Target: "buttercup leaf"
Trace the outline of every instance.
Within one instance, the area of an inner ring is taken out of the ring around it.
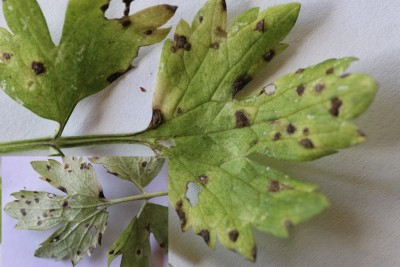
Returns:
[[[159,244],[164,253],[168,253],[168,208],[166,207],[150,203],[146,203],[140,214],[133,219],[129,225],[118,238],[110,249],[108,259],[108,267],[111,263],[118,255],[122,255],[121,267],[132,267],[151,266],[151,256],[150,233],[153,233],[154,237]]]
[[[367,75],[343,73],[355,58],[331,59],[312,67],[298,70],[281,78],[257,93],[241,99],[234,98],[265,66],[287,47],[282,41],[292,28],[298,16],[300,5],[293,3],[272,7],[262,11],[252,9],[243,13],[226,30],[226,3],[222,0],[209,0],[190,25],[184,21],[179,22],[173,41],[167,41],[163,50],[155,95],[153,117],[149,130],[136,136],[156,143],[153,148],[169,159],[169,183],[170,201],[177,211],[183,231],[191,228],[202,237],[210,247],[215,248],[217,237],[225,247],[237,251],[250,260],[256,260],[256,246],[252,232],[252,228],[283,237],[288,235],[287,228],[308,219],[324,210],[328,205],[327,198],[315,192],[316,187],[293,179],[277,171],[251,161],[248,157],[253,154],[261,154],[271,158],[299,161],[315,159],[335,152],[339,149],[360,143],[366,138],[349,120],[358,116],[371,104],[377,87],[375,81]]]
[[[82,159],[70,158],[64,158],[64,165],[52,160],[48,162],[39,161],[31,163],[37,172],[45,177],[41,178],[68,195],[58,196],[52,193],[32,191],[22,191],[12,194],[16,200],[7,204],[5,210],[10,216],[18,220],[16,228],[20,229],[43,230],[59,225],[61,226],[46,241],[41,244],[39,249],[34,253],[37,257],[61,259],[67,256],[71,258],[72,264],[75,265],[84,257],[91,254],[94,248],[101,243],[102,236],[105,230],[106,224],[108,217],[108,212],[106,212],[107,204],[101,189],[98,184],[96,176],[91,165],[83,162]]]
[[[8,0],[3,2],[3,9],[11,33],[0,27],[0,85],[9,96],[41,117],[59,122],[62,130],[77,103],[82,99],[103,89],[116,80],[130,69],[132,60],[136,57],[139,47],[153,44],[162,41],[168,33],[169,29],[158,28],[166,23],[175,13],[176,7],[167,5],[154,6],[129,16],[129,6],[132,1],[123,1],[128,6],[122,19],[106,19],[104,13],[108,7],[109,0],[69,0],[62,37],[59,45],[55,46],[51,39],[44,17],[36,1],[28,0]]]
[[[94,163],[102,164],[109,172],[123,179],[133,182],[137,187],[143,191],[143,188],[147,186],[159,173],[166,159],[161,158],[149,157],[102,157],[100,158],[91,158],[90,161]]]

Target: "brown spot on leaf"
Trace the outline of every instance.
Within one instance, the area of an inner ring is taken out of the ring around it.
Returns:
[[[40,201],[39,198],[36,198],[34,199],[36,203],[40,203],[38,202]]]
[[[26,209],[20,209],[19,211],[21,212],[22,216],[26,216]]]
[[[317,93],[320,93],[324,90],[325,86],[325,85],[320,83],[318,84],[314,87],[314,88]]]
[[[177,114],[178,116],[183,114],[184,112],[184,110],[183,109],[179,107],[177,110]]]
[[[202,17],[204,16],[199,16],[199,18],[198,18],[200,23],[202,23],[204,18]]]
[[[310,139],[306,138],[304,139],[303,139],[298,143],[302,146],[308,149],[312,149],[314,148],[314,144],[313,143]]]
[[[326,72],[326,74],[330,75],[328,74],[333,74],[334,72],[334,68],[329,68]]]
[[[338,98],[336,97],[331,100],[331,107],[329,111],[333,116],[337,117],[339,116],[339,112],[340,108],[343,104],[343,102]]]
[[[56,197],[56,195],[51,193],[48,193],[47,196],[48,198],[52,198]]]
[[[208,230],[201,230],[199,234],[197,235],[201,235],[199,236],[203,237],[204,241],[208,244],[209,244],[210,238],[210,234]]]
[[[232,86],[232,90],[233,96],[234,96],[246,86],[252,79],[252,77],[250,75],[246,74],[237,78],[234,82]]]
[[[227,33],[222,27],[218,26],[216,29],[216,35],[221,38],[225,38],[227,37]]]
[[[216,50],[220,49],[219,48],[219,43],[214,43],[211,45],[211,49],[212,48]]]
[[[265,20],[263,19],[259,21],[256,26],[256,30],[260,32],[264,32],[265,28]]]
[[[239,236],[239,232],[237,230],[233,230],[229,232],[229,238],[232,242],[236,242]]]
[[[255,262],[257,258],[257,248],[258,247],[254,246],[251,251],[252,255],[252,261]]]
[[[56,210],[54,209],[50,209],[49,212],[54,212]]]
[[[286,189],[290,189],[292,188],[284,184],[279,182],[279,181],[274,180],[272,181],[271,181],[268,187],[268,191],[272,193],[276,193]]]
[[[23,195],[19,196],[22,198],[25,198],[25,196]]]
[[[29,205],[33,202],[29,200],[26,200],[25,203]]]
[[[248,118],[244,112],[242,111],[238,111],[235,113],[236,123],[235,128],[242,128],[250,126],[250,123]]]
[[[141,255],[142,251],[141,253],[141,249],[137,249],[136,251],[136,255],[139,255],[137,256]]]
[[[81,253],[82,252],[78,250],[77,253],[77,255],[80,255]]]
[[[68,208],[69,207],[69,203],[66,201],[65,201],[62,206],[64,208]]]
[[[36,75],[39,75],[46,72],[46,69],[43,63],[34,61],[34,63],[33,61],[31,67],[33,71]]]
[[[309,129],[308,128],[304,128],[303,130],[303,134],[306,135],[310,134],[309,133]]]
[[[82,163],[80,166],[80,168],[81,170],[86,169],[88,169],[88,165],[86,163]]]
[[[162,6],[166,7],[165,8],[173,13],[175,13],[178,7],[179,6],[175,6],[166,4]]]
[[[69,168],[69,164],[65,164],[64,167],[64,169],[68,169]]]
[[[111,250],[109,253],[110,255],[114,254],[114,250]]]
[[[47,216],[49,215],[45,212],[41,215],[45,218],[49,217]]]
[[[303,85],[299,85],[296,90],[297,94],[300,96],[302,96],[303,95],[305,91],[305,87]]]
[[[37,222],[38,227],[39,226],[43,223],[40,219],[38,222]]]
[[[98,243],[101,247],[102,237],[102,233],[99,233],[98,238]]]
[[[46,181],[50,183],[52,182],[51,179],[47,178],[45,178]]]
[[[273,59],[276,54],[274,50],[269,50],[265,55],[264,53],[263,58],[265,62],[269,62]]]
[[[180,49],[184,49],[186,51],[190,51],[191,49],[191,45],[188,41],[186,36],[175,34],[174,37],[174,45],[172,49],[173,52],[175,52]]]
[[[67,194],[68,193],[65,187],[59,186],[61,187],[58,187],[59,190]]]
[[[154,111],[153,109],[152,119],[150,125],[152,129],[155,129],[159,127],[163,122],[163,117],[162,113],[160,109],[155,109]]]
[[[103,190],[100,191],[98,196],[100,197],[98,198],[105,198],[105,196]]]
[[[153,32],[153,30],[151,29],[149,29],[145,31],[144,34],[147,35],[151,35]]]
[[[272,140],[276,141],[280,140],[282,135],[280,134],[282,133],[278,132],[276,134],[275,132],[274,139]]]
[[[201,175],[197,177],[199,178],[198,179],[201,184],[206,185],[208,184],[208,176],[206,175]]]
[[[222,7],[223,11],[226,11],[227,9],[226,1],[224,0],[222,0]]]
[[[299,68],[295,73],[295,74],[299,74],[303,73],[305,69],[301,68]]]
[[[51,170],[51,166],[50,165],[46,165],[46,167],[48,171]]]
[[[11,59],[12,55],[12,54],[4,52],[2,54],[2,58],[7,61]]]
[[[184,228],[186,224],[187,220],[186,222],[186,215],[184,211],[183,210],[183,203],[182,201],[178,201],[176,205],[176,211],[181,223],[181,228]]]
[[[296,132],[296,128],[293,124],[289,124],[286,130],[288,134],[292,134]]]
[[[147,165],[148,164],[147,161],[143,161],[141,164],[141,165],[144,169]]]
[[[30,87],[35,83],[31,80],[27,82],[27,86]]]
[[[284,221],[284,226],[287,228],[289,228],[293,227],[293,222],[290,220],[288,219]]]

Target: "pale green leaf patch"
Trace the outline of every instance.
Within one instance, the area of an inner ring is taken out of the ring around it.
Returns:
[[[108,267],[117,256],[122,255],[121,267],[144,266],[151,266],[151,257],[150,234],[152,233],[164,253],[168,253],[168,208],[166,207],[150,203],[146,203],[141,212],[133,219],[129,225],[118,238],[110,249],[108,257]]]
[[[150,184],[153,179],[158,175],[163,165],[164,165],[165,159],[161,158],[149,157],[102,157],[98,158],[89,158],[92,163],[102,164],[106,168],[108,172],[122,179],[127,180],[133,182],[142,192],[146,186]]]
[[[116,80],[130,69],[132,60],[136,57],[140,46],[145,46],[157,43],[164,39],[170,29],[158,28],[164,24],[175,14],[176,6],[160,5],[148,8],[129,16],[129,4],[123,18],[108,20],[104,15],[110,1],[104,0],[69,0],[61,41],[58,47],[52,42],[46,22],[37,1],[6,0],[2,2],[5,17],[11,32],[0,27],[0,85],[10,97],[41,117],[59,122],[62,130],[77,103],[84,98],[100,91]],[[130,4],[131,1],[123,1]]]
[[[247,157],[253,154],[261,154],[271,158],[295,161],[311,160],[333,153],[338,150],[364,141],[365,137],[359,129],[349,121],[364,112],[374,97],[377,85],[372,78],[364,74],[345,74],[346,70],[354,58],[331,59],[306,69],[300,69],[281,78],[254,94],[238,100],[235,96],[266,66],[287,47],[282,41],[295,24],[300,8],[299,3],[290,3],[269,8],[263,11],[252,9],[243,13],[227,28],[226,23],[226,3],[222,0],[210,0],[198,13],[191,26],[183,20],[178,24],[174,40],[166,42],[162,53],[154,102],[153,118],[149,130],[136,136],[154,142],[153,148],[169,158],[169,181],[170,201],[176,210],[183,230],[191,228],[204,239],[209,246],[215,248],[217,238],[225,247],[237,251],[250,260],[255,261],[257,250],[252,231],[252,227],[280,237],[288,236],[288,229],[322,212],[328,205],[327,198],[316,192],[315,186],[292,179],[280,172],[253,162]],[[197,202],[188,197],[188,189],[197,186]]]

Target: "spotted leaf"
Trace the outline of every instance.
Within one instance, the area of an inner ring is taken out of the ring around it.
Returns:
[[[213,249],[218,238],[225,247],[237,251],[250,260],[255,260],[257,251],[252,228],[283,237],[288,235],[288,228],[304,221],[323,211],[328,205],[327,199],[316,191],[316,186],[292,179],[280,172],[254,162],[247,157],[254,154],[261,154],[271,158],[298,161],[315,159],[335,152],[338,149],[361,143],[365,138],[354,124],[348,121],[364,112],[371,102],[376,90],[376,82],[366,74],[345,74],[344,71],[355,58],[331,59],[312,67],[298,70],[283,77],[253,95],[239,99],[235,97],[257,74],[288,46],[281,43],[296,21],[300,7],[297,2],[273,7],[261,11],[254,9],[244,12],[226,28],[226,3],[222,0],[209,0],[190,25],[184,21],[179,22],[174,39],[166,42],[162,53],[157,86],[155,92],[153,119],[147,131],[137,136],[154,142],[153,148],[169,158],[169,181],[170,201],[176,210],[183,230],[193,229]]]
[[[168,253],[168,208],[166,207],[150,203],[147,203],[139,214],[133,219],[129,225],[118,238],[110,249],[108,257],[108,267],[117,256],[122,255],[121,267],[140,266],[151,266],[151,256],[150,233],[153,233],[155,239],[158,243],[164,253]]]
[[[31,162],[38,174],[44,175],[43,179],[67,194],[62,196],[47,192],[29,191],[25,190],[12,194],[16,200],[7,204],[5,210],[10,216],[18,220],[16,229],[44,230],[59,225],[61,226],[34,252],[37,257],[61,259],[67,256],[71,258],[72,264],[76,265],[86,255],[90,256],[93,250],[101,241],[107,223],[108,215],[106,209],[108,205],[98,184],[96,176],[90,164],[86,165],[81,159],[71,158],[64,158],[65,165],[53,160],[46,162]]]
[[[149,184],[159,173],[165,161],[163,158],[147,157],[103,157],[99,158],[91,158],[90,161],[94,163],[102,164],[106,168],[108,172],[121,178],[125,180],[131,181],[141,190]]]
[[[61,41],[57,47],[52,41],[44,17],[36,0],[8,0],[2,2],[5,17],[11,32],[0,27],[0,85],[9,96],[39,116],[59,122],[63,128],[75,106],[81,99],[100,91],[116,80],[130,69],[132,60],[136,57],[139,47],[149,45],[160,42],[168,33],[170,29],[159,28],[174,15],[176,7],[167,5],[160,5],[149,8],[129,16],[129,7],[132,0],[124,1],[127,6],[124,16],[119,19],[106,19],[104,14],[108,7],[110,0],[89,0],[85,1],[75,0],[69,0]]]

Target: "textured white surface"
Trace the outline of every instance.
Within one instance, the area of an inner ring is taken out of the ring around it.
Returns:
[[[290,47],[253,86],[265,84],[286,73],[333,57],[356,56],[361,59],[351,67],[351,71],[368,73],[375,77],[381,85],[375,101],[367,113],[357,120],[358,124],[369,137],[368,142],[360,146],[342,151],[336,155],[306,164],[272,163],[293,176],[320,185],[320,190],[331,199],[331,208],[323,214],[304,224],[295,228],[290,239],[282,240],[256,232],[258,244],[258,259],[256,265],[250,264],[237,255],[220,248],[215,252],[209,250],[202,239],[191,233],[181,234],[175,212],[171,213],[170,261],[175,267],[198,266],[391,266],[400,266],[400,214],[399,210],[400,202],[400,87],[399,83],[400,63],[400,5],[398,0],[367,1],[363,0],[301,0],[302,8],[298,22],[286,40]],[[142,50],[139,59],[134,61],[137,68],[106,90],[81,102],[76,109],[66,130],[67,135],[98,133],[123,132],[144,129],[150,119],[151,99],[161,48],[161,44]],[[56,125],[35,116],[9,99],[4,93],[0,93],[0,141],[11,140],[53,134]],[[158,3],[178,4],[179,8],[175,17],[167,25],[174,25],[181,17],[190,21],[205,1],[201,0],[166,0],[162,1],[134,1],[135,10]],[[59,39],[66,0],[40,0],[55,40]],[[288,2],[281,0],[251,0],[239,1],[227,0],[231,19],[248,8],[258,6],[262,8]],[[76,154],[138,154],[144,152],[127,146],[110,148],[87,148],[70,151]],[[140,86],[147,88],[147,94],[139,91]],[[4,26],[4,19],[0,17],[0,24]]]
[[[63,260],[57,263],[54,260],[37,258],[33,256],[40,243],[44,242],[58,227],[54,227],[48,230],[40,231],[16,230],[14,227],[17,221],[4,213],[2,217],[2,243],[1,250],[3,267],[34,267],[39,266],[46,267],[63,266],[68,267],[73,266],[69,260]],[[9,194],[25,189],[33,191],[41,191],[50,192],[55,194],[62,195],[63,193],[38,178],[39,176],[32,168],[30,162],[40,160],[46,160],[49,158],[29,157],[2,157],[2,211],[7,203],[16,199]],[[103,236],[102,245],[97,247],[90,258],[85,258],[76,266],[91,267],[106,266],[108,252],[113,243],[141,208],[143,201],[138,201],[129,203],[120,204],[109,208],[109,218],[107,227]],[[98,164],[93,164],[98,178],[103,188],[105,196],[110,199],[113,199],[135,195],[141,192],[130,182],[117,178],[106,172],[105,168]],[[167,186],[167,163],[158,175],[147,188],[148,192],[156,192],[166,190]],[[163,263],[163,254],[154,240],[152,242],[154,246],[153,255],[153,267],[167,266]],[[167,205],[167,197],[161,197],[151,200],[151,202],[164,205]],[[122,257],[117,257],[110,267],[118,267]]]

